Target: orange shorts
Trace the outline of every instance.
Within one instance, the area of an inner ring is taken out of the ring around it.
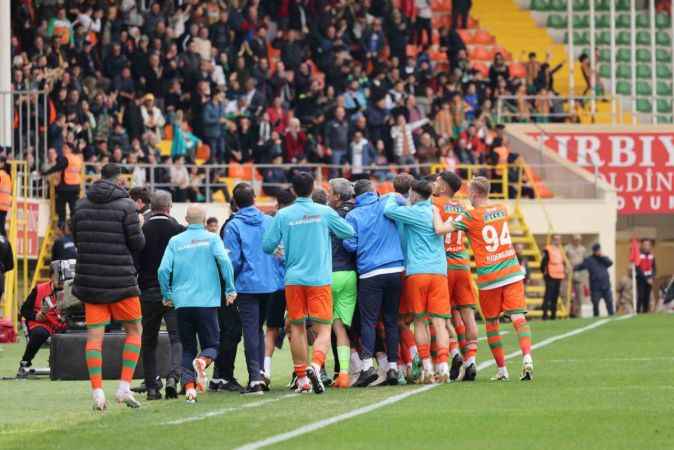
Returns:
[[[409,276],[406,280],[406,292],[409,297],[409,301],[412,306],[412,310],[417,318],[428,315],[432,317],[450,318],[450,307],[447,282],[446,276],[433,274],[418,274]]]
[[[285,289],[286,301],[288,316],[291,323],[303,323],[306,319],[310,319],[314,322],[328,324],[332,324],[332,289],[330,285],[316,286],[288,285]]]
[[[466,307],[475,308],[476,306],[476,300],[474,291],[472,287],[472,276],[470,270],[448,270],[447,276],[447,280],[450,302],[452,309],[458,309]]]
[[[526,313],[526,301],[523,281],[518,281],[495,289],[480,290],[479,294],[479,298],[482,314],[485,319],[496,319],[502,314],[509,315]]]
[[[111,319],[122,322],[139,322],[142,317],[140,302],[139,297],[131,297],[109,304],[97,304],[85,303],[85,317],[86,323],[88,328],[103,327],[109,324]]]
[[[401,291],[399,309],[399,315],[407,315],[413,313],[413,306],[411,303],[411,299],[407,289],[408,281],[408,277],[402,274]]]

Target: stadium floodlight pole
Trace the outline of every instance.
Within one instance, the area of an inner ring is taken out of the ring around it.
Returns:
[[[650,0],[649,4],[650,14],[651,52],[651,99],[652,123],[657,124],[658,122],[657,114],[656,81],[657,83],[656,76],[657,69],[656,62],[656,47],[655,8],[655,0]]]
[[[630,57],[631,65],[630,63],[631,73],[631,92],[633,108],[632,123],[636,124],[636,117],[638,113],[637,109],[636,76],[636,9],[635,0],[630,0]]]
[[[591,98],[591,114],[592,122],[595,123],[596,107],[596,95],[597,73],[596,41],[595,30],[595,17],[594,0],[589,0],[590,24],[590,62],[592,69],[590,72]],[[573,3],[573,1],[569,1],[569,3]]]
[[[567,32],[568,40],[567,38],[568,61],[568,93],[570,101],[569,106],[569,114],[573,113],[575,110],[575,104],[574,100],[575,92],[575,68],[574,41],[573,12],[573,2],[569,1],[567,4]]]
[[[11,1],[0,1],[0,146],[11,146],[13,134],[12,131],[12,106],[11,81]]]
[[[615,15],[615,2],[609,0],[610,12],[609,10],[610,32],[610,72],[611,94],[611,104],[612,124],[615,124],[616,108],[616,95],[617,91],[616,80],[616,38]]]

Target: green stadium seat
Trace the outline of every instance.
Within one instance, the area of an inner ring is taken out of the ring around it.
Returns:
[[[631,53],[629,48],[619,48],[616,54],[616,61],[622,63],[627,63],[631,62]]]
[[[645,49],[641,48],[637,48],[639,49],[636,49],[636,58],[637,62],[644,63],[646,62],[649,63],[651,62],[651,54],[650,50]]]
[[[616,44],[618,45],[629,46],[630,44],[630,33],[627,31],[621,31],[617,33],[616,40]]]
[[[621,95],[631,95],[631,86],[629,82],[621,80],[618,80],[616,86],[616,92]]]
[[[656,48],[656,61],[659,63],[671,63],[672,59],[672,55],[671,52],[666,49],[658,48]]]
[[[547,18],[546,25],[548,28],[559,29],[567,29],[567,21],[566,17],[559,14],[550,14]]]
[[[610,65],[608,64],[603,64],[599,65],[599,71],[598,73],[600,78],[610,78]]]
[[[609,2],[611,0],[595,0],[595,4],[594,9],[595,7],[595,12],[599,11],[606,12],[610,11],[610,7]]]
[[[550,1],[548,0],[532,0],[530,6],[531,11],[546,12],[550,10]]]
[[[636,94],[640,96],[650,96],[652,93],[651,84],[646,81],[638,81],[636,85]]]
[[[565,0],[551,0],[550,5],[550,11],[565,12],[567,11],[567,1]]]
[[[650,32],[646,31],[638,31],[636,37],[636,41],[637,45],[648,46],[650,46],[651,42],[651,36]]]
[[[576,29],[586,29],[590,27],[590,19],[589,15],[574,15],[573,26]]]
[[[652,111],[652,105],[650,101],[646,99],[641,98],[636,100],[636,108],[637,112],[646,113],[651,113]]]
[[[663,99],[658,99],[657,102],[657,112],[663,114],[671,114],[672,112],[672,104],[671,100]]]
[[[599,51],[599,57],[600,61],[610,61],[611,57],[611,54],[610,49],[604,48],[600,48]],[[589,54],[589,50],[585,53]]]
[[[574,0],[573,5],[573,11],[576,12],[586,12],[590,9],[588,0]]]
[[[656,28],[661,29],[667,29],[671,27],[671,19],[669,14],[665,13],[658,13],[656,16]]]
[[[608,31],[600,31],[602,32],[597,32],[595,36],[595,45],[602,46],[610,46],[610,32]]]
[[[629,11],[630,9],[630,0],[618,0],[616,1],[616,5],[615,7],[616,11]]]
[[[615,23],[616,28],[627,29],[631,28],[631,24],[630,15],[626,14],[618,14],[616,18],[616,25]]]
[[[639,28],[650,28],[650,18],[649,14],[641,13],[640,13],[636,15],[636,27]]]
[[[617,66],[616,75],[616,77],[622,79],[630,79],[631,77],[631,73],[630,66],[626,64],[621,64]]]
[[[589,34],[586,32],[575,32],[574,30],[574,45],[588,45],[589,43]],[[568,32],[566,32],[564,36],[564,43],[568,43]]]
[[[661,124],[672,124],[672,114],[668,114],[670,115],[658,115],[657,118],[657,122]]]
[[[656,34],[656,44],[659,46],[665,46],[663,47],[671,48],[672,44],[672,41],[669,34],[667,32],[661,31],[657,31]]]
[[[636,66],[636,72],[637,78],[642,79],[650,79],[652,74],[651,66],[649,65],[645,65],[641,64]]]
[[[598,29],[606,29],[610,28],[610,17],[611,16],[603,14],[605,15],[597,15],[595,18],[595,27]]]
[[[672,96],[673,91],[672,90],[672,85],[666,82],[662,81],[657,81],[656,92],[657,95],[662,96]]]
[[[657,78],[662,79],[671,80],[672,76],[672,72],[670,66],[666,64],[660,64],[656,66],[656,72]]]

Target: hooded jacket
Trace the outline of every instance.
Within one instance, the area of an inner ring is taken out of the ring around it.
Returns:
[[[261,243],[265,232],[270,226],[272,218],[264,214],[254,206],[241,208],[226,225],[224,231],[224,244],[229,253],[236,280],[236,290],[240,293],[258,294],[275,292],[279,289],[278,280],[279,274],[277,256],[266,254],[262,249]]]
[[[145,244],[144,236],[141,230],[135,204],[129,197],[127,191],[108,180],[98,180],[86,192],[86,197],[78,201],[73,218],[72,234],[77,250],[76,274],[73,284],[73,294],[84,303],[105,304],[114,303],[127,298],[140,295],[133,255],[142,250]]]

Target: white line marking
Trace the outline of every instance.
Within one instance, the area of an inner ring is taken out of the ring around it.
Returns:
[[[635,314],[630,314],[626,315],[620,316],[614,319],[615,320],[623,320],[631,318],[635,316]]]
[[[425,392],[438,386],[434,384],[425,386],[387,398],[381,401],[332,417],[324,419],[305,425],[294,430],[276,435],[238,447],[234,450],[255,450],[289,440],[294,438],[360,415],[366,414],[373,411],[398,402],[412,396]],[[609,323],[612,319],[604,319],[586,326],[558,335],[543,340],[532,346],[532,349],[542,348],[560,340],[577,335]],[[478,365],[478,371],[482,370],[495,364],[493,360],[489,360]],[[506,359],[510,359],[521,354],[519,350],[506,355]]]
[[[590,361],[594,362],[599,361],[612,362],[610,361],[629,362],[637,362],[660,361],[669,361],[674,360],[674,356],[670,357],[662,357],[640,358],[599,358],[577,359],[557,359],[545,360],[545,363],[584,363]]]
[[[226,414],[227,413],[237,411],[248,408],[252,408],[289,398],[299,396],[299,394],[288,394],[279,397],[257,401],[255,402],[247,403],[237,407],[232,407],[224,408],[201,414],[181,419],[172,420],[172,421],[163,422],[162,425],[178,425],[201,420]]]
[[[488,337],[487,336],[483,336],[478,338],[478,341],[483,341],[487,340]],[[510,333],[509,331],[500,331],[500,336],[502,336],[506,335]]]

